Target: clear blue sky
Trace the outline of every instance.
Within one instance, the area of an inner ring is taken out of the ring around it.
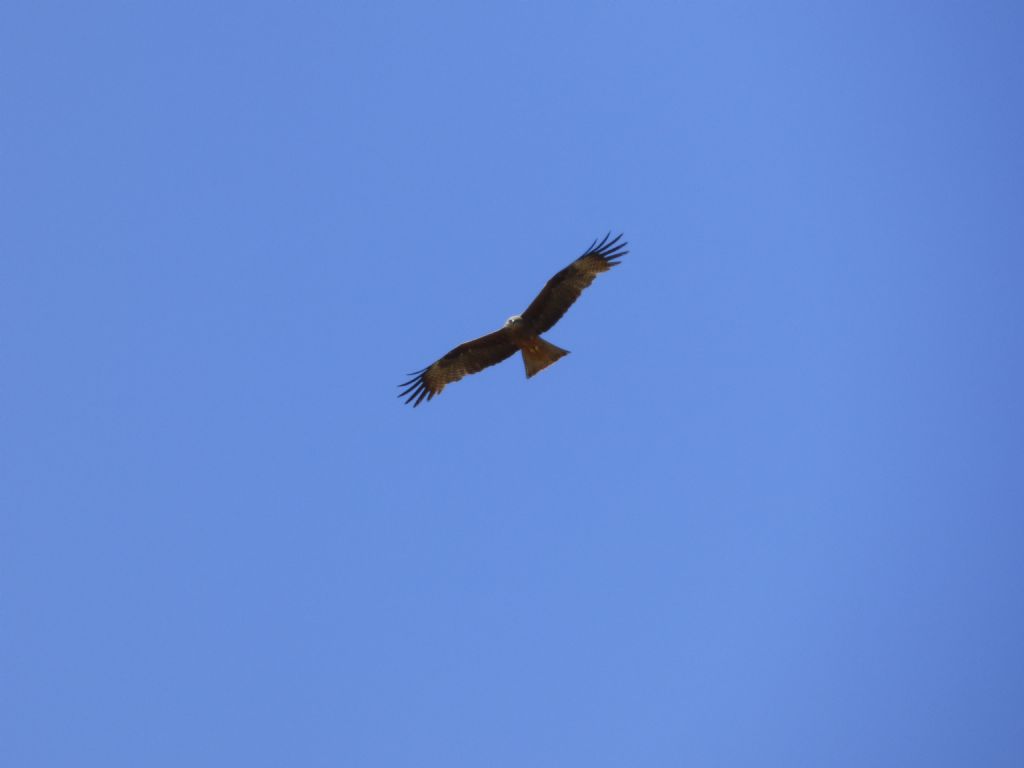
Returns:
[[[205,3],[24,3],[0,10],[0,581],[0,762],[9,766],[443,766],[1024,766],[1024,11],[1019,3]],[[600,278],[548,337],[573,353],[528,382],[518,358],[463,381],[416,410],[401,405],[395,385],[463,340],[488,332],[525,307],[547,279],[604,231],[624,231],[632,250],[620,268]]]

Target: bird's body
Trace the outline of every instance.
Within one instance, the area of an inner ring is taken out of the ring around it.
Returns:
[[[528,379],[568,353],[568,351],[560,348],[543,339],[531,330],[518,314],[507,321],[503,329],[512,343],[521,351]]]
[[[594,242],[581,257],[552,277],[523,314],[511,317],[498,331],[460,345],[426,368],[413,374],[414,378],[400,386],[405,388],[399,395],[416,406],[440,393],[446,385],[506,359],[517,351],[521,351],[528,379],[569,353],[540,337],[553,326],[597,275],[610,269],[627,253],[619,235],[611,241],[607,235],[600,243]]]

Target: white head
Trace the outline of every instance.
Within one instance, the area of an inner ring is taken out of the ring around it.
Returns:
[[[505,322],[504,327],[509,327],[517,324],[522,322],[522,317],[519,315],[514,315]]]

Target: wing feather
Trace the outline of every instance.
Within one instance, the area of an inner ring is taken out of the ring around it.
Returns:
[[[597,275],[620,263],[618,259],[627,254],[627,242],[620,242],[621,234],[610,240],[609,232],[600,242],[594,241],[583,255],[552,277],[522,315],[524,321],[534,333],[541,334],[553,327],[586,288],[590,286]]]
[[[502,329],[474,340],[463,343],[426,368],[410,374],[413,378],[399,386],[405,389],[397,396],[406,398],[405,402],[418,406],[425,398],[429,401],[434,396],[440,393],[447,384],[460,380],[466,375],[475,373],[506,359],[516,352],[518,348],[510,339],[506,331]]]

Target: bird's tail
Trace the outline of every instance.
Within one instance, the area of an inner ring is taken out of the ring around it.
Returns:
[[[527,379],[531,377],[569,353],[568,351],[560,348],[538,337],[522,348],[522,355],[525,366]]]

